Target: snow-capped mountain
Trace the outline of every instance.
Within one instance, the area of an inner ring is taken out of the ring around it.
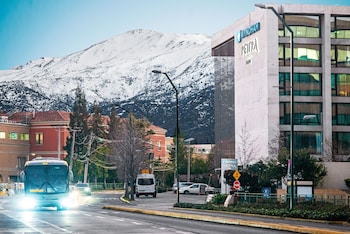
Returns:
[[[210,38],[199,34],[191,35],[163,33],[147,30],[134,30],[94,45],[84,50],[62,57],[53,58],[43,57],[34,61],[30,61],[25,65],[18,66],[10,70],[0,70],[0,104],[2,111],[45,110],[71,110],[75,93],[75,89],[79,86],[83,88],[87,101],[91,104],[97,101],[103,109],[104,114],[108,114],[112,105],[122,105],[124,109],[132,111],[137,115],[146,117],[155,124],[168,130],[168,135],[173,135],[175,122],[175,91],[165,75],[152,73],[152,70],[160,70],[167,73],[179,92],[180,128],[183,137],[194,137],[200,142],[213,142],[213,127],[214,79],[213,74],[214,66],[213,59],[210,54]]]

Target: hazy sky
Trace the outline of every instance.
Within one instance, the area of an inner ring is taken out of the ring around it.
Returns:
[[[247,0],[0,0],[0,70],[9,69],[17,65],[25,65],[28,61],[44,57],[53,57],[64,56],[86,48],[94,44],[134,29],[148,29],[163,32],[185,33],[189,34],[196,33],[205,34],[210,36],[233,23],[238,19],[255,10],[254,3],[272,2],[281,4],[286,3],[305,4],[350,5],[350,0],[273,0],[269,1]]]

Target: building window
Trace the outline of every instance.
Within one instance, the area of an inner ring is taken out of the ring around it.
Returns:
[[[332,45],[331,48],[331,61],[332,67],[350,67],[350,45]]]
[[[0,134],[0,139],[6,139],[6,133],[1,131]]]
[[[294,95],[299,96],[321,96],[322,85],[321,74],[313,73],[294,73],[293,87]],[[279,73],[279,89],[280,95],[290,95],[290,73]]]
[[[29,134],[27,133],[21,133],[20,136],[20,140],[24,140],[28,141],[29,139]]]
[[[18,138],[18,133],[16,132],[9,132],[8,134],[8,138],[12,140],[17,140]]]
[[[350,95],[350,74],[332,74],[331,76],[332,92],[332,96],[344,96],[349,97]]]
[[[42,145],[43,143],[43,133],[36,133],[35,136],[35,141],[36,145]]]
[[[158,151],[161,151],[161,141],[158,141],[157,143],[157,147]]]
[[[350,133],[348,132],[336,132],[332,134],[332,141],[333,151],[335,154],[344,155],[349,155],[350,153]]]
[[[350,16],[346,17],[342,16],[334,16],[332,17],[331,18],[331,38],[344,39],[349,39],[350,37]]]
[[[321,123],[320,119],[322,110],[322,104],[320,103],[294,103],[294,116],[293,120],[295,125],[310,125],[310,119],[306,119],[305,116],[308,115],[315,115],[316,119],[316,121],[312,121],[314,125],[320,125]],[[283,125],[289,125],[290,123],[290,102],[281,102],[280,105],[280,124]]]
[[[294,37],[305,38],[319,38],[320,36],[320,17],[318,16],[306,15],[291,15],[285,14],[284,18],[286,22],[290,27],[293,31],[293,35]],[[284,27],[281,21],[279,21],[279,34],[280,36],[289,37],[290,35],[289,31],[285,28],[284,30]]]
[[[320,54],[320,45],[316,44],[294,44],[294,66],[305,67],[318,67],[321,65]],[[289,66],[290,64],[290,44],[288,43],[286,44],[279,44],[279,65],[282,66]]]
[[[314,154],[321,154],[322,150],[322,133],[320,132],[314,132],[312,131],[308,132],[302,131],[304,132],[294,132],[294,136],[293,143],[294,141],[295,150],[302,149],[307,149],[309,153]],[[282,139],[285,139],[286,141],[285,143],[287,148],[289,149],[290,145],[290,133],[289,131],[287,132],[281,132]]]
[[[333,103],[332,106],[332,125],[350,125],[350,104],[346,103]]]

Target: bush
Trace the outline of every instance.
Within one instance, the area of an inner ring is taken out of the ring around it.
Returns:
[[[225,201],[227,197],[227,194],[216,194],[212,199],[210,203],[218,205],[220,205],[224,204]]]
[[[308,219],[318,220],[335,221],[345,221],[350,222],[350,209],[345,206],[335,206],[332,204],[324,203],[310,204],[302,203],[304,204],[299,204],[290,212],[285,205],[277,204],[249,203],[240,203],[226,207],[224,207],[220,204],[216,204],[213,202],[203,204],[177,203],[173,206],[183,208],[189,208],[207,210],[234,212],[265,215],[272,216],[286,217]],[[215,202],[218,202],[222,200],[224,196],[217,196]]]

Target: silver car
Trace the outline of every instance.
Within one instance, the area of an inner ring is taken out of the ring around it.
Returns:
[[[185,187],[189,186],[193,184],[193,182],[179,182],[179,188]],[[177,191],[177,183],[174,183],[172,189],[172,190],[175,194]]]
[[[188,194],[203,194],[214,193],[215,188],[203,183],[195,183],[189,186],[183,187],[179,189],[179,193]]]

